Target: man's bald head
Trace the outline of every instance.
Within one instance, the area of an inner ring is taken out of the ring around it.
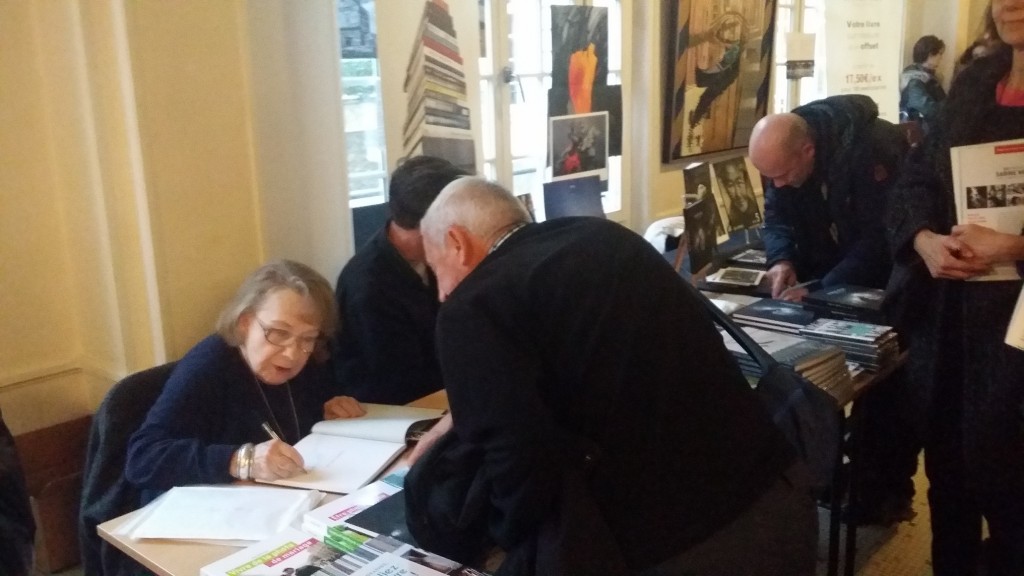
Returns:
[[[764,177],[771,179],[776,187],[793,186],[800,186],[813,174],[815,151],[813,138],[807,122],[797,114],[789,113],[767,115],[755,124],[749,141],[749,155],[753,164]]]

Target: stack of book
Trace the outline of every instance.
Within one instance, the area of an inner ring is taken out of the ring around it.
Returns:
[[[808,324],[800,329],[800,335],[808,339],[837,346],[843,349],[848,359],[861,365],[869,371],[879,371],[898,361],[899,348],[896,330],[889,326],[844,320],[822,318]]]
[[[463,59],[460,55],[453,20],[444,0],[427,0],[415,40],[403,87],[408,99],[407,118],[403,128],[403,142],[404,156],[430,155],[444,158],[470,173],[475,173],[475,146],[471,129],[469,101]]]
[[[876,324],[885,324],[886,322],[882,309],[885,294],[883,290],[845,284],[841,284],[811,292],[804,296],[802,301],[804,308],[813,311],[820,317],[831,318]]]
[[[338,531],[335,537],[327,541],[289,527],[275,536],[201,568],[200,576],[262,576],[266,575],[323,576],[367,576],[376,575],[439,576],[446,574],[461,576],[482,576],[486,574],[455,562],[385,536],[372,537],[350,530]]]
[[[822,342],[809,340],[801,337],[752,327],[743,327],[744,331],[779,363],[788,366],[808,381],[832,395],[841,406],[852,396],[852,382],[843,350],[837,346]],[[727,348],[737,360],[743,373],[752,379],[760,378],[762,372],[755,360],[730,336],[722,331],[722,336]]]
[[[302,521],[303,530],[322,540],[326,538],[331,528],[339,526],[348,526],[347,520],[402,490],[405,476],[407,469],[403,469],[365,486],[356,491],[336,499],[304,514]]]
[[[739,309],[732,313],[733,318],[738,324],[793,334],[799,334],[802,328],[816,319],[815,312],[805,309],[799,304],[787,301],[764,298]]]

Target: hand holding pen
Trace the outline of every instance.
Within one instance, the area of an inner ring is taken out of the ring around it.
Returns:
[[[260,425],[271,439],[255,446],[252,465],[252,478],[270,481],[283,478],[288,478],[304,472],[304,460],[300,453],[292,446],[281,440],[268,423],[264,422]]]

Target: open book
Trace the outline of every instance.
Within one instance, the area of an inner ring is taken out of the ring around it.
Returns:
[[[414,442],[443,415],[443,411],[434,409],[374,404],[362,404],[368,413],[357,418],[323,421],[314,425],[310,434],[294,446],[304,458],[306,472],[286,479],[275,480],[274,484],[347,494],[354,491],[375,479],[410,443]]]

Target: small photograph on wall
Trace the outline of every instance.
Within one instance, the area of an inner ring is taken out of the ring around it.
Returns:
[[[671,0],[671,13],[666,19],[672,27],[669,31],[668,77],[666,83],[663,158],[666,162],[692,156],[738,148],[747,146],[752,127],[767,111],[771,75],[775,0]]]
[[[718,185],[716,196],[729,232],[754,228],[762,224],[763,218],[752,181],[747,169],[747,165],[744,157],[737,157],[713,163],[712,168]]]
[[[621,156],[622,124],[622,110],[621,85],[611,85],[609,86],[595,86],[592,95],[592,104],[590,112],[607,112],[609,116],[608,141],[609,156]],[[548,116],[552,117],[570,115],[575,114],[569,95],[569,90],[565,88],[550,88],[548,92]]]
[[[597,175],[603,180],[607,180],[608,156],[608,112],[594,113],[550,118],[549,137],[550,160],[552,168],[552,180],[578,177],[588,175]]]
[[[607,8],[588,6],[551,6],[552,53],[552,88],[568,88],[572,113],[577,114],[592,112],[592,92],[595,86],[607,85],[608,63],[608,23]]]

